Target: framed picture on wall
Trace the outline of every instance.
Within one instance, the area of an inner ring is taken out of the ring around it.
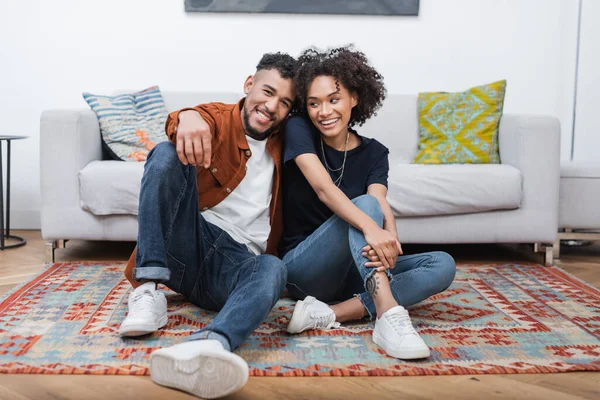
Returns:
[[[358,15],[409,15],[414,16],[418,15],[420,0],[184,0],[186,12],[246,13],[277,13],[300,14],[335,14]]]

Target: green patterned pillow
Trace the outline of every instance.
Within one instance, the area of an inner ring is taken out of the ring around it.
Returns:
[[[481,163],[500,163],[498,140],[498,129],[503,107],[506,85],[507,81],[503,80],[486,85],[475,87],[459,93],[432,92],[419,94],[418,101],[419,123],[419,139],[418,152],[413,162],[419,164]]]

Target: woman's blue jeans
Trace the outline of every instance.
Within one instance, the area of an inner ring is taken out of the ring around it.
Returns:
[[[362,232],[356,229],[340,218],[334,215],[295,248],[286,254],[283,259],[288,271],[288,280],[287,287],[291,296],[299,300],[309,295],[325,302],[345,301],[357,295],[372,319],[376,314],[374,301],[364,286],[367,279],[375,270],[364,266],[368,259],[362,256],[362,249],[367,243]],[[454,259],[446,252],[430,252],[421,254],[399,256],[394,269],[387,270],[393,296],[398,303],[405,307],[411,306],[447,289],[454,279],[456,268]],[[377,198],[370,195],[362,195],[351,201],[382,227],[384,216]]]

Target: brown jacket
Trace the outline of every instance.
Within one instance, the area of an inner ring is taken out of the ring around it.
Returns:
[[[242,124],[241,111],[245,99],[241,99],[237,104],[209,103],[171,113],[168,117],[165,128],[167,135],[172,143],[176,144],[176,130],[179,119],[179,113],[186,110],[197,110],[210,127],[212,135],[212,151],[211,164],[209,168],[197,167],[197,179],[199,210],[206,210],[218,204],[228,196],[240,183],[246,174],[246,164],[251,154]],[[282,170],[281,159],[283,136],[281,130],[276,130],[268,137],[266,147],[274,161],[275,167],[274,171],[270,212],[271,229],[267,242],[266,253],[276,255],[283,228],[282,196],[281,183]],[[134,250],[127,264],[125,275],[135,288],[140,284],[133,279],[133,270],[135,266],[136,251]]]

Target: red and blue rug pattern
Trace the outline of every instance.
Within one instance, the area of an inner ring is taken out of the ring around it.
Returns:
[[[455,282],[447,291],[409,309],[414,324],[431,349],[431,358],[407,362],[387,356],[372,340],[372,321],[344,325],[341,329],[310,331],[290,336],[285,330],[294,306],[293,300],[282,298],[266,319],[236,352],[249,362],[252,376],[371,376],[524,373],[545,373],[575,371],[600,371],[600,291],[557,268],[530,264],[459,265]],[[117,335],[118,328],[126,313],[129,284],[123,277],[123,263],[56,263],[31,281],[7,294],[0,303],[0,373],[148,375],[149,355],[155,349],[184,341],[188,335],[209,323],[215,314],[195,307],[175,293],[168,292],[169,324],[157,333],[138,339],[123,339]]]

